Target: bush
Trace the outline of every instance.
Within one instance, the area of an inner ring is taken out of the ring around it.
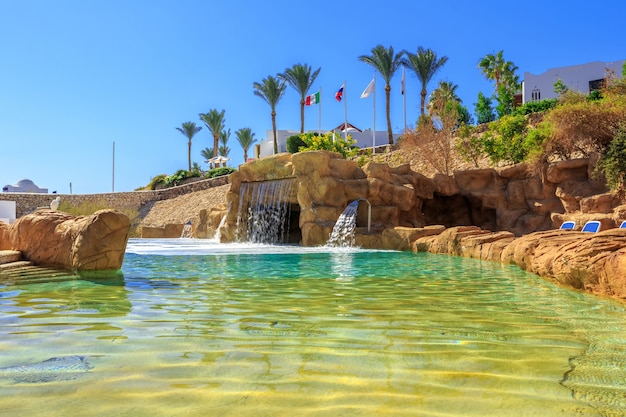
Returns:
[[[357,155],[358,149],[355,145],[356,141],[348,134],[345,140],[342,135],[333,132],[329,132],[323,135],[320,135],[316,133],[309,133],[301,134],[300,137],[305,144],[305,147],[299,149],[302,151],[325,150],[340,153],[345,158]]]
[[[177,171],[173,174],[169,176],[167,176],[164,180],[164,184],[169,187],[170,186],[176,186],[180,184],[183,180],[196,176],[196,177],[199,175],[195,175],[187,170],[182,169]]]
[[[482,146],[488,156],[493,163],[505,161],[516,163],[522,162],[528,154],[523,145],[527,129],[526,117],[522,116],[516,116],[506,115],[490,125],[488,131],[481,136]]]
[[[300,148],[302,147],[306,147],[307,145],[306,144],[299,135],[293,135],[289,137],[288,136],[286,143],[286,145],[287,151],[293,154],[299,152]]]
[[[150,190],[155,190],[158,185],[165,185],[165,180],[168,176],[165,174],[161,174],[152,178],[152,179],[146,188]]]
[[[457,151],[466,162],[473,162],[475,167],[478,168],[480,159],[484,154],[484,150],[482,141],[479,135],[474,134],[472,126],[466,125],[462,125],[457,131],[456,143],[455,145]]]
[[[236,169],[231,167],[217,167],[219,168],[214,168],[210,170],[205,174],[205,178],[213,178],[221,176],[228,175],[234,172],[236,172]]]
[[[551,155],[556,155],[564,159],[569,159],[575,157],[588,157],[591,153],[598,152],[602,153],[611,142],[621,122],[626,119],[626,95],[607,95],[604,99],[597,101],[577,101],[559,106],[550,112],[545,118],[553,127],[553,134],[546,147],[546,154]]]
[[[527,115],[533,113],[544,112],[548,110],[552,109],[556,107],[558,103],[558,99],[547,99],[545,100],[528,102],[518,107],[513,111],[513,115]]]
[[[600,161],[597,168],[604,173],[607,183],[611,190],[616,191],[624,191],[624,181],[626,173],[626,123],[622,123],[617,131],[617,132]]]

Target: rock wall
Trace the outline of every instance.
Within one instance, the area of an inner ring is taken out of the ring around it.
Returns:
[[[390,226],[419,226],[424,224],[421,206],[423,199],[432,198],[434,190],[433,181],[416,172],[411,171],[408,164],[396,168],[370,162],[361,169],[356,162],[343,159],[340,154],[324,151],[316,151],[293,154],[285,153],[261,159],[242,165],[238,172],[231,174],[230,179],[231,186],[227,196],[229,211],[221,234],[223,242],[230,242],[236,239],[237,216],[240,205],[240,189],[242,183],[270,180],[293,179],[297,186],[296,192],[289,197],[292,204],[297,204],[299,211],[299,224],[301,235],[301,244],[305,246],[322,245],[326,243],[333,226],[349,202],[359,199],[367,199],[371,205],[371,233],[375,234]],[[356,225],[367,226],[365,206],[361,205]]]
[[[16,202],[16,218],[32,213],[39,208],[49,208],[53,199],[60,195],[62,201],[78,206],[84,203],[102,204],[113,209],[122,211],[127,209],[138,210],[143,206],[151,202],[165,200],[189,193],[227,184],[229,176],[223,176],[217,178],[202,180],[185,184],[180,186],[151,191],[144,191],[89,194],[50,194],[28,193],[0,193],[0,200]]]
[[[455,172],[453,177],[436,176],[434,199],[424,201],[424,215],[427,224],[439,224],[451,227],[462,225],[472,225],[492,231],[509,231],[519,236],[538,231],[557,228],[565,220],[576,220],[579,230],[587,220],[600,220],[605,228],[613,227],[622,214],[614,211],[620,204],[620,200],[613,194],[607,192],[604,178],[594,173],[597,157],[563,161],[545,165],[534,171],[522,164],[501,168],[468,170]]]
[[[525,270],[539,275],[561,285],[596,294],[626,299],[626,229],[613,228],[594,233],[555,230],[536,232],[517,238],[510,232],[493,232],[473,226],[462,226],[443,230],[439,233],[418,237],[411,245],[414,251],[420,251],[468,257],[516,265]]]

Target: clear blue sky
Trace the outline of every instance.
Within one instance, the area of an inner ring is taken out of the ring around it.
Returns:
[[[188,120],[204,126],[197,116],[213,108],[226,110],[226,125],[233,132],[229,143],[233,167],[243,163],[243,153],[233,133],[239,128],[250,126],[258,139],[264,139],[271,124],[269,105],[253,94],[252,84],[300,62],[323,68],[311,93],[322,87],[322,129],[331,129],[343,121],[343,105],[333,100],[334,93],[347,79],[348,121],[363,129],[372,127],[372,99],[358,99],[372,77],[374,70],[357,59],[378,44],[415,52],[420,45],[450,59],[429,86],[429,93],[441,80],[457,83],[459,95],[472,114],[479,90],[489,96],[493,88],[476,67],[481,57],[504,49],[504,57],[518,66],[521,79],[525,71],[538,74],[550,68],[599,61],[609,62],[626,58],[624,20],[626,5],[622,0],[608,0],[595,4],[579,1],[435,1],[349,1],[147,0],[0,0],[0,187],[26,178],[51,191],[80,193],[99,193],[112,191],[112,148],[115,141],[115,191],[131,191],[148,183],[153,176],[187,168],[187,140],[175,128]],[[278,129],[299,129],[299,97],[290,87],[276,109]],[[419,112],[419,82],[407,72],[407,121],[414,125]],[[399,73],[392,82],[391,107],[394,132],[403,128],[403,108]],[[191,159],[207,169],[199,152],[213,142],[206,127],[194,137]],[[385,130],[384,95],[379,77],[376,129]],[[318,129],[318,107],[306,108],[306,129]]]

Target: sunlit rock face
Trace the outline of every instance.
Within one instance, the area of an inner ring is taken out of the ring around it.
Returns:
[[[355,161],[345,160],[339,154],[323,151],[292,154],[280,154],[254,161],[241,166],[238,172],[232,174],[229,179],[231,186],[227,196],[228,214],[220,236],[223,242],[237,241],[237,223],[239,211],[247,206],[246,197],[241,184],[264,181],[293,180],[295,185],[292,192],[284,197],[291,206],[291,217],[297,216],[297,243],[307,246],[324,245],[328,239],[330,231],[342,212],[351,201],[360,200],[357,221],[357,231],[365,234],[368,225],[371,233],[380,235],[384,229],[397,226],[416,227],[426,225],[421,209],[423,199],[432,198],[435,187],[434,181],[411,170],[408,164],[393,168],[385,164],[369,163],[361,168]],[[357,240],[379,244],[381,239],[366,239],[361,237]]]
[[[24,258],[32,262],[36,265],[60,267],[75,270],[118,270],[122,265],[130,228],[130,222],[127,216],[116,210],[101,210],[89,216],[75,216],[60,212],[46,209],[39,209],[35,213],[23,216],[0,233],[1,248],[21,251]]]

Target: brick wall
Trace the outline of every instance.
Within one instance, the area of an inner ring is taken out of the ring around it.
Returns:
[[[57,196],[61,197],[61,201],[77,206],[86,202],[101,205],[120,210],[138,210],[148,202],[170,199],[186,194],[228,184],[228,176],[222,176],[217,178],[195,181],[178,186],[159,190],[92,194],[49,194],[27,193],[12,193],[4,192],[0,193],[0,201],[16,201],[16,218],[32,213],[38,208],[44,207],[48,208],[50,204]]]

